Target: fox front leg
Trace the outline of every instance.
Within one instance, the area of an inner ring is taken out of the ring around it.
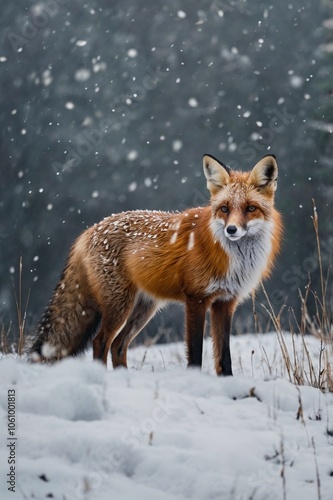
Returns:
[[[205,301],[195,298],[187,298],[186,303],[186,324],[185,339],[187,350],[188,367],[195,366],[202,367],[202,355],[203,341],[204,327],[206,312],[206,305]]]
[[[230,351],[230,335],[232,318],[235,308],[235,304],[231,301],[216,300],[211,306],[211,334],[213,342],[213,346],[215,366],[216,373],[219,375],[232,375],[232,365]]]

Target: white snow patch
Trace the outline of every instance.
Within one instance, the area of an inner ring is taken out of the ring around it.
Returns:
[[[56,348],[47,342],[45,342],[42,347],[41,352],[44,358],[52,358],[56,353]]]
[[[177,231],[173,233],[170,239],[170,244],[174,244],[176,241],[178,236],[178,232]]]
[[[195,236],[193,231],[192,231],[189,236],[189,239],[187,249],[188,251],[192,250],[194,246]]]
[[[283,498],[283,487],[281,473],[283,463],[287,499],[300,500],[318,498],[316,462],[318,467],[321,500],[332,500],[332,437],[327,434],[327,427],[332,430],[333,414],[333,395],[305,386],[297,388],[289,382],[276,334],[242,335],[231,338],[231,348],[234,365],[234,377],[220,378],[213,373],[211,340],[204,340],[203,370],[187,370],[183,343],[130,349],[128,356],[129,370],[107,370],[99,363],[91,362],[91,352],[83,359],[67,359],[53,365],[28,363],[23,359],[10,355],[0,358],[0,419],[7,422],[8,404],[8,391],[14,389],[16,394],[17,448],[18,460],[17,481],[26,498],[111,499],[125,499],[168,500],[247,499],[252,495],[254,499]],[[317,371],[319,362],[320,342],[309,336],[306,341]],[[0,447],[0,479],[6,484],[8,449]],[[301,338],[295,337],[295,346],[300,359],[305,355]],[[7,426],[3,425],[0,430],[2,443],[7,439]],[[285,334],[287,350],[292,353],[292,338]],[[304,421],[296,418],[301,400]],[[316,449],[316,457],[311,442],[313,438]]]
[[[102,364],[90,362],[91,352],[83,359],[67,359],[53,365],[28,363],[18,357],[4,356],[0,359],[0,419],[7,419],[9,389],[15,389],[19,467],[17,471],[20,488],[27,498],[76,498],[107,500],[111,498],[134,500],[141,497],[149,500],[195,500],[245,498],[252,496],[258,500],[282,497],[283,489],[281,472],[284,461],[286,498],[296,500],[318,498],[316,468],[312,439],[315,443],[320,487],[321,500],[332,500],[332,454],[333,438],[327,434],[327,426],[331,429],[333,420],[333,396],[307,386],[297,388],[288,381],[276,334],[242,335],[230,338],[234,365],[234,378],[219,378],[213,372],[211,340],[204,340],[203,371],[185,369],[184,347],[182,343],[130,349],[128,357],[129,370],[106,371]],[[320,342],[311,337],[306,341],[318,369]],[[0,463],[7,464],[7,451],[4,445],[0,450]],[[296,419],[300,400],[302,405],[304,421]],[[6,484],[6,467],[2,467],[0,473],[1,484]],[[285,334],[288,351],[293,353],[291,336]],[[296,337],[296,350],[301,355],[303,340]],[[2,426],[1,438],[6,439],[6,426]]]

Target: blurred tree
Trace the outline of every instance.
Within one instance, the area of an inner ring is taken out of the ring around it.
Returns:
[[[12,278],[17,283],[19,258],[22,253],[24,293],[31,289],[29,308],[30,326],[36,321],[57,281],[73,239],[86,227],[112,212],[136,208],[175,209],[206,203],[208,195],[202,173],[201,157],[207,151],[235,168],[250,169],[267,151],[277,154],[280,170],[277,204],[284,215],[287,230],[284,248],[276,272],[267,285],[275,307],[279,308],[287,295],[289,304],[298,305],[297,288],[307,281],[306,258],[313,256],[314,246],[311,217],[311,198],[315,197],[321,210],[329,200],[331,135],[313,126],[317,122],[331,123],[330,94],[321,86],[328,85],[328,51],[323,50],[324,38],[323,20],[329,18],[326,3],[296,0],[292,3],[231,0],[175,1],[160,3],[144,0],[87,1],[71,0],[19,0],[14,3],[2,2],[0,60],[0,95],[2,179],[0,185],[0,304],[4,322],[15,318],[15,302],[11,284]],[[174,312],[157,318],[148,330],[153,333],[160,321],[166,330],[182,331],[182,315]],[[249,305],[238,313],[240,318],[247,318],[251,309]],[[249,321],[237,321],[239,328],[250,329]],[[325,118],[317,117],[318,110],[325,106]],[[329,234],[324,224],[322,228],[324,241]]]

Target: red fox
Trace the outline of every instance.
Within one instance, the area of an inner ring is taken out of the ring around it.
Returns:
[[[84,231],[73,245],[65,269],[39,325],[31,350],[33,360],[54,360],[81,353],[93,338],[93,357],[106,363],[110,348],[114,367],[127,366],[127,350],[130,343],[166,301],[177,301],[185,303],[186,313],[185,339],[189,366],[201,366],[204,326],[206,311],[210,308],[214,361],[217,374],[233,375],[229,344],[232,317],[236,308],[270,272],[280,248],[282,228],[281,217],[274,207],[274,196],[277,185],[278,168],[275,156],[267,155],[258,162],[251,172],[235,172],[209,154],[203,157],[203,168],[211,198],[209,206],[189,209],[183,212],[130,211],[110,216]]]

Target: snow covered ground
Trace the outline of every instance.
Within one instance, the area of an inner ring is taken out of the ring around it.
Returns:
[[[52,366],[32,365],[11,356],[4,356],[0,361],[0,415],[1,419],[0,444],[0,499],[133,500],[181,500],[185,499],[216,500],[278,499],[303,500],[314,499],[333,500],[333,396],[307,386],[297,388],[287,380],[275,334],[232,337],[231,344],[235,376],[231,378],[215,377],[212,365],[210,340],[205,341],[203,370],[186,370],[183,344],[133,348],[129,354],[129,370],[108,370],[91,360],[91,352],[83,359],[68,359]],[[15,493],[7,489],[6,475],[9,471],[8,422],[8,391],[15,391],[16,419],[15,437]],[[308,343],[313,359],[318,359],[320,344],[310,337]],[[297,418],[301,406],[302,414]]]

